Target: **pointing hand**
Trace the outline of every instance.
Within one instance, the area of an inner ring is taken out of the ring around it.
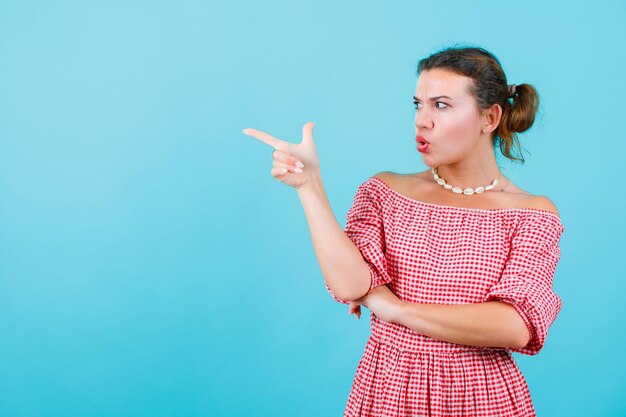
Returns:
[[[313,132],[314,122],[308,122],[303,126],[302,133],[302,141],[298,144],[290,143],[276,138],[264,132],[250,128],[244,129],[243,133],[253,137],[271,146],[276,150],[272,153],[273,161],[273,166],[271,173],[276,179],[288,185],[297,189],[307,183],[310,179],[319,174],[320,165],[313,137]]]

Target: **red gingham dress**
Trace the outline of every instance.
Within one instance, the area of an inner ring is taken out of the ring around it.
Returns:
[[[536,416],[527,384],[516,364],[511,352],[534,355],[543,347],[550,327],[560,310],[562,301],[552,290],[553,277],[560,256],[559,241],[564,228],[558,215],[547,210],[520,208],[481,209],[448,206],[421,202],[398,193],[377,177],[370,177],[360,185],[348,214],[345,232],[358,248],[370,268],[372,288],[386,283],[401,300],[416,303],[449,304],[466,304],[497,300],[512,305],[523,319],[532,335],[527,347],[518,349],[477,347],[440,341],[418,333],[402,325],[385,322],[371,314],[371,334],[358,365],[344,416]],[[325,286],[336,301],[346,303],[337,297]]]

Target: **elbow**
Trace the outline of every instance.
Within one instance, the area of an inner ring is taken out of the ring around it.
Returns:
[[[528,328],[524,325],[523,328],[521,328],[516,332],[514,342],[512,347],[514,348],[521,349],[526,347],[530,341],[531,337],[530,333]]]
[[[357,300],[363,297],[368,293],[370,288],[371,282],[367,281],[352,282],[348,285],[342,285],[337,287],[335,294],[338,298],[346,302],[352,302]]]
[[[506,347],[520,349],[526,347],[532,338],[531,329],[528,328],[525,320],[518,311],[516,311],[512,305],[499,301],[497,302],[507,309],[507,315],[506,320],[502,329],[506,333],[505,337],[509,340]]]
[[[338,298],[346,302],[352,302],[357,300],[367,294],[369,288],[364,291],[359,288],[342,288],[337,290],[335,294]]]
[[[365,296],[369,291],[372,284],[372,280],[369,268],[365,262],[361,262],[359,266],[361,269],[358,273],[342,274],[342,279],[339,278],[332,280],[335,284],[333,291],[338,298],[347,302],[353,302]],[[346,277],[350,277],[347,280]]]

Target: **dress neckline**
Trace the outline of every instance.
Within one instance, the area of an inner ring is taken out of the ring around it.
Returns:
[[[515,211],[522,212],[536,212],[539,214],[544,214],[553,217],[560,222],[561,222],[560,216],[551,211],[534,208],[497,208],[491,209],[475,208],[471,208],[438,204],[425,202],[411,198],[395,190],[384,181],[377,177],[373,176],[369,179],[373,179],[382,184],[384,188],[388,190],[392,193],[410,202],[416,203],[420,205],[428,206],[441,209],[446,209],[473,212],[506,212],[510,211],[515,212]]]

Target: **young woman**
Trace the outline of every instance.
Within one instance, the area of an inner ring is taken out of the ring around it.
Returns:
[[[511,151],[520,148],[516,134],[531,128],[538,105],[537,91],[529,84],[509,85],[498,59],[482,48],[447,48],[419,61],[416,97],[415,129],[417,148],[429,169],[413,174],[382,172],[367,179],[358,188],[343,231],[336,221],[325,194],[312,133],[313,123],[304,124],[301,144],[291,144],[250,128],[244,132],[274,147],[272,176],[296,189],[303,205],[326,286],[335,299],[349,305],[349,312],[360,316],[361,304],[371,310],[371,335],[357,369],[344,416],[532,416],[536,415],[525,379],[515,363],[512,351],[535,356],[545,344],[548,330],[561,308],[561,299],[553,292],[552,281],[560,255],[559,240],[564,228],[554,204],[547,197],[529,194],[512,183],[499,169],[495,155],[496,145],[508,159],[524,162]]]

